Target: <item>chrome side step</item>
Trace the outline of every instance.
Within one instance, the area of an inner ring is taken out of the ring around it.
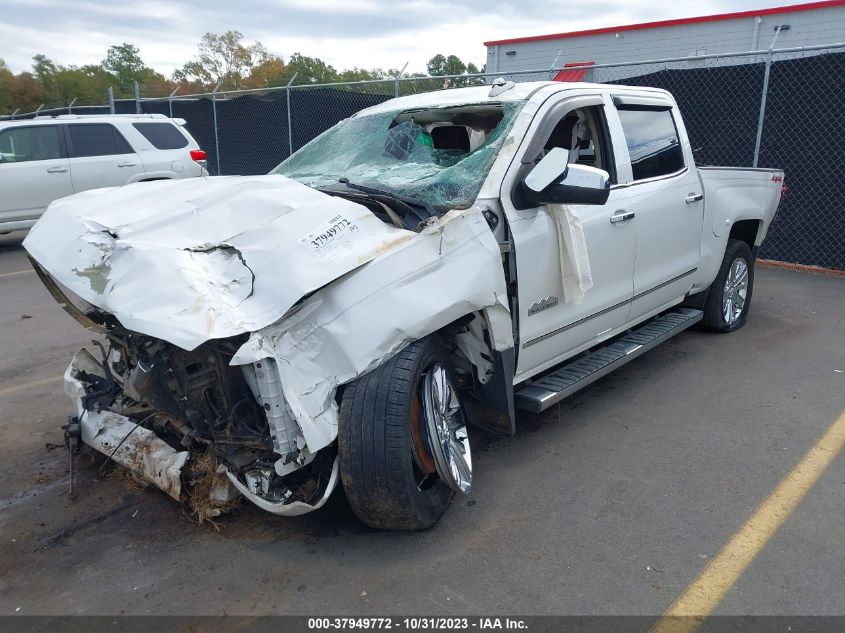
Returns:
[[[661,343],[695,324],[703,318],[703,311],[687,308],[678,308],[659,317],[654,318],[617,340],[563,365],[550,373],[530,382],[515,392],[515,404],[518,408],[538,413],[557,403],[564,398],[585,387]]]

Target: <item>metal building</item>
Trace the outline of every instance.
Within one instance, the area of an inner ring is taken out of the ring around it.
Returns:
[[[845,42],[845,0],[829,0],[765,9],[669,20],[579,31],[491,41],[486,42],[488,72],[510,72],[571,67],[558,73],[557,79],[567,81],[591,80],[589,65],[762,50],[769,48],[777,33],[776,48],[787,48]]]

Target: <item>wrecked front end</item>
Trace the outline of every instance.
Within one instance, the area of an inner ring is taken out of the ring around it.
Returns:
[[[285,515],[300,515],[323,506],[337,482],[336,451],[330,446],[315,454],[310,452],[283,395],[275,362],[271,359],[240,366],[230,366],[233,354],[247,337],[207,342],[188,352],[169,343],[133,333],[110,333],[99,360],[85,349],[78,352],[65,373],[65,390],[74,402],[82,441],[178,500],[186,494],[206,494],[206,499],[192,499],[194,508],[224,508],[240,493],[269,512]],[[192,472],[184,470],[189,458],[207,460],[216,472],[200,474],[214,478],[211,488],[193,492]]]
[[[72,400],[80,440],[177,499],[192,495],[193,507],[222,508],[241,495],[268,512],[296,516],[322,507],[338,483],[338,402],[343,386],[379,365],[411,342],[458,322],[454,339],[467,383],[493,387],[492,375],[505,386],[509,377],[489,360],[513,350],[513,340],[501,251],[480,207],[434,217],[416,232],[384,223],[367,206],[320,192],[280,176],[151,183],[92,192],[55,202],[24,242],[37,273],[57,301],[78,321],[99,335],[92,349],[78,352],[65,374],[65,390]],[[210,467],[210,481],[198,481],[198,462]]]
[[[221,467],[210,494],[224,504],[240,493],[272,513],[296,515],[321,507],[338,481],[334,430],[327,423],[293,415],[284,395],[277,358],[270,356],[235,362],[232,358],[253,334],[280,320],[308,295],[377,257],[379,253],[412,237],[413,233],[384,224],[364,206],[327,195],[280,176],[143,183],[118,189],[89,191],[54,203],[24,241],[35,270],[55,299],[82,324],[101,335],[98,351],[79,351],[64,377],[77,416],[80,439],[179,500],[190,485],[189,460],[203,459]]]

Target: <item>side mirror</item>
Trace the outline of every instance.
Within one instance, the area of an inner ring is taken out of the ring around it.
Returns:
[[[524,208],[552,203],[601,205],[606,203],[610,190],[610,175],[606,171],[589,166],[576,164],[566,165],[561,169],[560,160],[564,155],[568,159],[569,151],[558,148],[554,148],[544,157],[518,185],[519,196],[527,205],[520,205],[516,208]]]
[[[561,181],[566,175],[568,170],[569,154],[569,150],[557,147],[555,147],[546,154],[524,179],[525,186],[531,191],[537,193],[541,192],[554,183]]]

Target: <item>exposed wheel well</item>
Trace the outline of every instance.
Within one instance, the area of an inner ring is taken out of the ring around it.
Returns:
[[[483,427],[494,432],[509,435],[514,434],[513,379],[515,368],[515,357],[513,348],[497,352],[493,347],[491,325],[483,311],[475,311],[467,314],[446,325],[429,335],[441,338],[449,352],[453,366],[458,376],[459,386],[466,399],[467,417],[472,424]],[[350,383],[338,386],[334,400],[340,405],[345,391]]]
[[[735,223],[732,227],[730,232],[729,239],[736,239],[744,242],[752,249],[754,249],[756,240],[761,224],[761,220],[742,220]]]

